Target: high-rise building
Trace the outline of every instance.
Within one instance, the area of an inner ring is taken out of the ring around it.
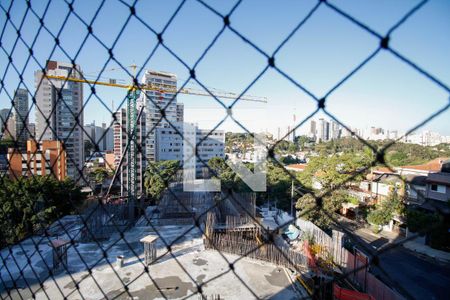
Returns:
[[[85,134],[84,135],[84,141],[86,142],[88,141],[98,146],[98,151],[103,152],[108,151],[112,151],[114,148],[114,142],[113,131],[112,127],[108,127],[106,123],[102,123],[101,127],[95,125],[95,120],[90,124],[86,124],[84,127]],[[86,153],[84,154],[87,156],[90,154]]]
[[[317,133],[316,121],[315,120],[311,120],[310,125],[310,133],[309,131],[310,137],[315,138]]]
[[[217,130],[199,129],[196,125],[188,124],[195,131],[196,151],[198,155],[196,158],[196,169],[197,177],[201,176],[206,165],[205,165],[211,158],[216,157],[225,158],[225,133],[221,130]],[[173,124],[176,129],[170,128],[156,128],[156,161],[169,160],[174,160],[183,161],[183,150],[184,144],[183,137],[178,133],[185,134],[187,133],[183,131],[183,123],[178,122]]]
[[[114,154],[115,158],[114,163],[116,169],[121,165],[118,171],[120,175],[121,195],[126,197],[128,194],[127,188],[129,168],[128,152],[125,152],[127,145],[129,142],[132,134],[127,131],[128,120],[127,115],[127,110],[124,107],[114,114],[115,120],[113,124],[114,140]],[[137,196],[143,194],[144,175],[146,164],[145,153],[146,149],[145,145],[146,139],[146,117],[144,112],[138,121],[136,129],[136,135],[135,139],[137,146],[136,168],[137,174],[136,173]],[[122,163],[120,165],[121,159]]]
[[[83,102],[83,83],[51,79],[43,77],[43,72],[39,70],[35,72],[36,98],[36,104],[39,108],[36,112],[36,135],[39,140],[59,140],[64,142],[67,156],[67,175],[76,180],[81,180],[84,156],[83,133],[82,127],[83,125],[83,114],[82,110]],[[48,61],[46,67],[46,74],[67,77],[81,78],[81,70],[79,65],[73,67],[72,64],[54,61]]]
[[[330,124],[325,119],[321,118],[320,120],[319,118],[318,134],[317,138],[318,142],[319,140],[323,142],[328,141],[330,136],[329,134],[330,128]]]
[[[0,112],[0,139],[2,139],[5,134],[8,124],[9,109],[1,109]]]
[[[177,103],[176,110],[177,108],[177,122],[184,122],[184,104],[182,103]]]
[[[148,161],[156,161],[156,147],[155,143],[156,135],[156,128],[168,128],[170,127],[169,123],[173,124],[177,121],[178,117],[177,101],[176,97],[177,83],[177,78],[175,74],[164,72],[147,70],[142,79],[143,84],[150,84],[156,87],[160,87],[162,90],[149,90],[142,93],[137,107],[144,105],[145,109],[147,130],[146,147],[146,157]],[[164,118],[162,114],[162,109],[164,109]]]
[[[28,139],[28,97],[28,93],[26,89],[19,88],[15,92],[13,100],[13,126],[12,126],[14,133],[13,137],[15,142],[16,140],[20,150],[25,151],[26,147],[26,142]]]
[[[202,129],[196,128],[196,135],[197,151],[198,155],[196,159],[196,169],[197,175],[203,174],[202,170],[207,169],[207,165],[206,165],[211,158],[216,157],[224,158],[225,138],[225,132],[221,130],[216,130],[212,131],[208,129]]]
[[[36,127],[35,123],[28,123],[28,132],[27,132],[29,136],[29,139],[34,139],[35,141],[36,137]]]
[[[392,131],[388,131],[387,134],[387,139],[389,139],[396,140],[398,137],[398,131],[396,130],[390,130]]]
[[[337,122],[333,120],[331,123],[331,139],[338,139],[340,136],[340,126]]]
[[[15,148],[8,149],[8,173],[11,179],[15,179],[23,176],[27,177],[32,176],[41,176],[50,175],[54,177],[58,180],[64,180],[66,176],[66,154],[62,142],[58,141],[52,141],[44,140],[38,143],[33,140],[28,140],[26,144],[26,151],[22,152]]]

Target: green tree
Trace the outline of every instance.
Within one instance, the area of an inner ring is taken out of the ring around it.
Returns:
[[[330,229],[333,219],[337,218],[337,213],[342,206],[342,205],[348,198],[348,193],[343,190],[336,190],[325,196],[321,200],[321,207],[319,202],[317,202],[314,196],[310,193],[308,193],[299,198],[296,204],[297,216],[310,221],[325,230]]]
[[[375,209],[370,211],[367,217],[367,221],[372,224],[379,225],[385,225],[389,223],[393,218],[395,214],[400,216],[404,215],[405,211],[405,206],[403,201],[396,191],[392,191],[387,198],[377,205]]]
[[[208,166],[212,177],[220,180],[221,181],[221,185],[227,188],[232,188],[235,180],[236,175],[232,170],[227,164],[224,158],[215,157],[211,158],[208,162]]]
[[[104,182],[104,180],[110,176],[110,173],[104,168],[96,168],[91,174],[91,175],[94,179],[96,182],[96,183],[100,184]]]
[[[158,203],[163,193],[166,189],[171,180],[175,177],[180,165],[180,162],[175,160],[168,160],[154,163],[150,162],[147,168],[145,174],[144,185],[147,194],[151,201]]]
[[[23,177],[16,180],[11,180],[7,178],[0,179],[0,234],[2,238],[0,242],[1,245],[12,244],[34,233],[39,232],[59,218],[67,214],[73,213],[83,202],[85,197],[77,186],[72,180],[58,181],[52,176],[37,176],[28,178]]]
[[[408,227],[411,232],[418,232],[422,230],[426,230],[436,225],[440,220],[439,216],[435,213],[429,213],[413,209],[408,209],[406,212],[406,222]]]
[[[300,151],[303,151],[310,148],[314,143],[314,141],[310,138],[309,137],[304,135],[299,135],[301,136],[297,136],[294,141]]]
[[[315,181],[324,189],[335,189],[343,185],[349,181],[356,181],[361,180],[364,174],[363,169],[368,166],[369,159],[366,156],[364,152],[359,155],[354,155],[349,153],[345,153],[340,155],[337,154],[329,156],[325,155],[321,155],[317,157],[312,158],[303,172],[299,175],[302,182],[307,186],[312,189]]]
[[[84,148],[85,156],[88,157],[95,148],[94,144],[89,139],[84,141]]]

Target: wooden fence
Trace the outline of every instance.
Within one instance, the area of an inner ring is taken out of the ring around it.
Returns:
[[[264,242],[262,232],[259,226],[248,227],[241,230],[236,230],[232,227],[220,232],[215,230],[216,222],[216,215],[212,213],[208,213],[206,218],[205,227],[205,235],[203,241],[206,249],[211,249],[259,260],[265,261],[297,270],[307,268],[307,259],[302,253],[291,250],[286,247],[280,247],[273,244]]]
[[[344,234],[339,231],[333,230],[331,236],[317,226],[311,222],[300,218],[295,221],[297,226],[302,232],[302,238],[305,238],[308,234],[314,244],[321,245],[319,255],[324,256],[331,254],[333,258],[333,262],[337,265],[344,268],[347,266],[347,256],[345,251],[344,253],[345,248],[343,246],[344,238]]]
[[[213,249],[222,252],[234,254],[250,258],[269,262],[278,265],[291,268],[299,272],[304,270],[307,266],[307,258],[302,253],[285,248],[281,248],[271,243],[267,244],[261,244],[254,240],[249,240],[236,238],[229,234],[216,234],[216,233],[208,238],[204,238],[204,244],[206,249]]]

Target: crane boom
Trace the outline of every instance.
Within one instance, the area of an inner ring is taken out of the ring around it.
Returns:
[[[121,88],[132,90],[146,90],[157,91],[165,93],[178,93],[190,95],[207,96],[214,96],[218,98],[231,99],[238,99],[239,94],[228,92],[215,91],[210,93],[206,91],[198,89],[188,88],[183,88],[179,90],[169,85],[162,84],[158,84],[158,86],[151,84],[140,84],[137,86],[118,83],[112,79],[108,82],[84,79],[72,77],[49,75],[45,75],[46,78],[67,81],[83,83],[87,83],[93,85],[97,85]],[[262,97],[247,95],[242,95],[239,100],[256,102],[267,103],[267,97]]]

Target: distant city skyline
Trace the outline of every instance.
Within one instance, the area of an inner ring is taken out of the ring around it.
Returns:
[[[347,124],[347,129],[338,124],[335,120],[331,119],[319,118],[321,119],[312,119],[309,123],[309,130],[306,134],[308,137],[313,138],[317,141],[328,141],[344,137],[348,137],[356,135],[367,140],[384,140],[388,139],[395,140],[399,140],[403,142],[418,144],[426,146],[434,146],[441,143],[450,143],[450,135],[443,135],[438,132],[434,132],[429,130],[419,130],[408,133],[409,132],[402,132],[396,129],[383,127],[369,126],[362,128],[355,127]]]

